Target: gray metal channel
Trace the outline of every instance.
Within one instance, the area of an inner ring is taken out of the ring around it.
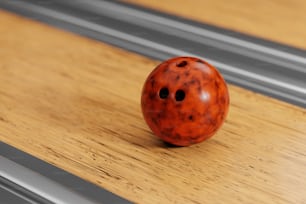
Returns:
[[[7,9],[52,25],[118,46],[156,59],[163,60],[175,56],[196,56],[206,60],[214,65],[220,70],[227,81],[234,84],[295,104],[306,108],[306,51],[271,42],[204,24],[142,8],[115,1],[89,0],[68,0],[64,1],[58,0],[0,0],[0,7]]]
[[[127,204],[130,202],[118,196],[95,185],[85,181],[71,174],[30,155],[4,143],[0,142],[0,203],[7,204],[52,204],[100,204],[104,203]]]

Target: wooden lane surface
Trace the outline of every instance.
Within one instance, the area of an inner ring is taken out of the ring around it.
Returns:
[[[158,62],[88,39],[53,28],[1,11],[0,19],[0,140],[18,148],[137,203],[296,203],[305,203],[306,167],[306,110],[230,85],[231,105],[229,115],[221,130],[211,140],[186,148],[169,148],[151,134],[142,117],[140,109],[140,92],[145,78]]]
[[[175,4],[173,0],[124,0],[124,1],[150,7],[162,11],[168,12],[177,15],[212,24],[253,35],[260,37],[306,49],[306,28],[305,24],[306,20],[306,0],[271,0],[267,1],[263,0],[234,0],[230,1],[224,0],[213,1],[209,0],[175,0]]]

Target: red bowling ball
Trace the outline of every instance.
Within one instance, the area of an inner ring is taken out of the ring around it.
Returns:
[[[146,122],[154,134],[166,142],[176,146],[187,146],[204,141],[214,135],[223,123],[228,112],[229,104],[229,93],[226,83],[220,73],[211,65],[205,61],[194,57],[176,57],[163,62],[154,69],[147,78],[143,87],[141,99],[141,105],[144,118]]]

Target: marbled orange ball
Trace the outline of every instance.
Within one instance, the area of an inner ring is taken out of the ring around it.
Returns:
[[[141,105],[144,118],[146,122],[154,134],[166,142],[178,146],[187,146],[198,143],[213,136],[223,123],[227,115],[229,107],[229,92],[225,81],[217,69],[202,59],[191,57],[176,57],[163,62],[152,71],[147,78],[143,87],[141,99]]]

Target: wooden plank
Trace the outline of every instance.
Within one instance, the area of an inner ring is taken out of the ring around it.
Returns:
[[[0,140],[14,146],[137,203],[295,203],[306,202],[305,186],[306,182],[305,168],[306,164],[306,110],[230,85],[231,103],[229,115],[221,130],[211,139],[200,144],[185,148],[168,148],[150,132],[143,119],[140,108],[140,93],[145,78],[158,62],[88,39],[52,28],[2,11],[0,17]]]
[[[234,0],[230,1],[224,0],[213,1],[207,0],[188,0],[190,1],[178,0],[174,2],[171,0],[155,1],[157,0],[123,0],[126,2],[134,3],[140,5],[146,6],[151,8],[200,21],[237,31],[286,44],[301,48],[306,49],[306,28],[305,24],[306,20],[306,1],[302,0],[272,0],[268,1],[262,0]]]

